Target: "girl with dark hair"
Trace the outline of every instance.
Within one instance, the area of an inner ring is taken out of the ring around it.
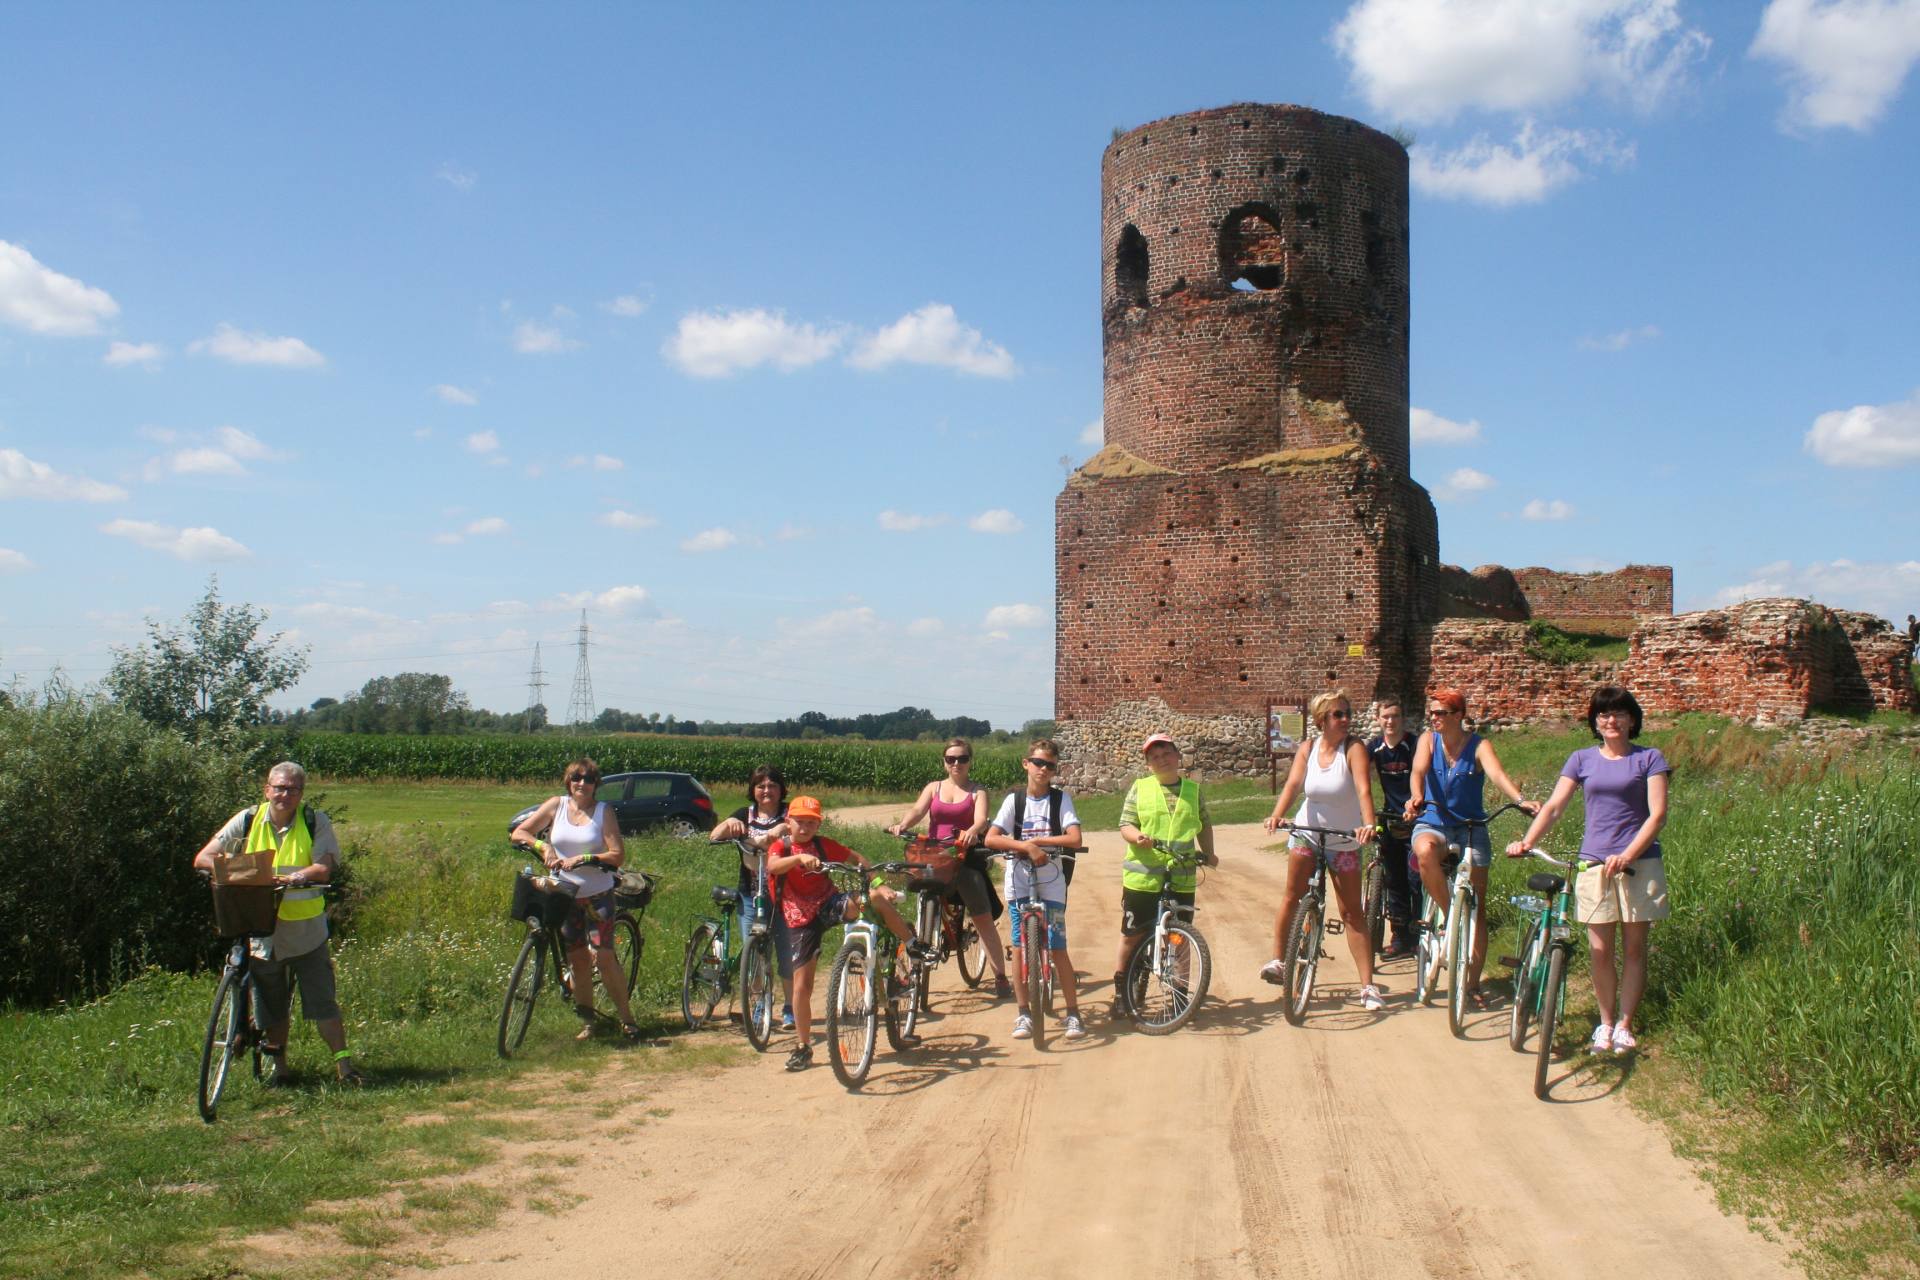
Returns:
[[[788,788],[781,770],[773,764],[762,764],[750,774],[749,801],[712,830],[710,840],[743,840],[759,852],[753,861],[742,855],[738,887],[744,903],[757,892],[759,869],[758,860],[765,858],[767,848],[776,840],[788,836],[787,809]],[[771,918],[775,944],[775,953],[783,989],[782,1030],[794,1029],[791,990],[792,980],[788,941],[781,911],[773,909]]]
[[[1521,839],[1507,846],[1508,857],[1523,857],[1533,850],[1563,813],[1577,785],[1583,792],[1585,823],[1579,859],[1585,864],[1576,883],[1576,915],[1588,926],[1593,986],[1601,1017],[1590,1044],[1591,1052],[1631,1052],[1637,1045],[1630,1025],[1646,985],[1650,924],[1670,914],[1659,835],[1667,817],[1670,767],[1658,749],[1633,743],[1643,726],[1643,713],[1635,697],[1623,687],[1608,685],[1594,690],[1586,719],[1600,745],[1577,750],[1569,757],[1552,794]],[[1616,924],[1624,953],[1616,972]]]

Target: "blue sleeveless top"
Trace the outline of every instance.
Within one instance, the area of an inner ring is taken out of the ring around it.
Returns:
[[[1466,819],[1484,820],[1486,816],[1483,793],[1487,775],[1477,762],[1477,749],[1482,740],[1478,734],[1469,734],[1458,759],[1449,768],[1439,731],[1432,731],[1432,758],[1424,780],[1426,803],[1418,821],[1434,825],[1452,825]]]

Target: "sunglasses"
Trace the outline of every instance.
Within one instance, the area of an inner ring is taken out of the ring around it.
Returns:
[[[573,774],[567,776],[566,781],[570,784],[579,783],[583,782],[593,784],[597,784],[598,779],[592,776],[583,774]]]
[[[967,763],[972,759],[971,755],[951,755],[943,757],[945,763],[950,766]]]
[[[1037,757],[1029,757],[1023,762],[1038,768],[1049,769],[1057,768],[1058,761]]]
[[[1326,713],[1327,718],[1351,719],[1352,714],[1350,710],[1331,710]]]
[[[1429,717],[1444,717],[1456,714],[1448,708],[1429,708],[1427,713]]]

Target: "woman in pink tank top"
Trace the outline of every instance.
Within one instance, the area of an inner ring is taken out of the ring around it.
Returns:
[[[946,776],[926,785],[907,814],[887,830],[896,836],[904,833],[924,816],[928,819],[929,833],[935,840],[951,840],[966,857],[951,892],[958,894],[986,946],[987,955],[995,973],[995,995],[1004,999],[1013,995],[1005,968],[1005,949],[994,921],[995,899],[986,873],[987,865],[984,847],[980,843],[989,823],[986,791],[970,782],[971,746],[964,738],[952,738],[942,753]]]

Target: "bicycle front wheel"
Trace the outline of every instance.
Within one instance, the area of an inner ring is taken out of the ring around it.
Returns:
[[[1362,893],[1370,948],[1376,957],[1383,948],[1385,940],[1386,908],[1386,885],[1381,856],[1377,853],[1368,862],[1363,878]]]
[[[914,1029],[917,1024],[917,966],[913,963],[904,943],[895,941],[893,958],[885,971],[883,1012],[889,1045],[897,1053],[914,1045]]]
[[[1510,1012],[1509,1045],[1516,1052],[1523,1052],[1526,1038],[1533,1012],[1533,1000],[1538,988],[1539,975],[1535,971],[1541,960],[1540,949],[1543,937],[1539,919],[1535,918],[1528,926],[1520,956],[1520,961],[1513,978],[1513,1004]]]
[[[1474,928],[1474,895],[1468,886],[1463,885],[1455,891],[1447,938],[1448,946],[1447,958],[1449,987],[1448,996],[1449,1025],[1453,1036],[1464,1039],[1467,1013],[1467,980]]]
[[[710,1020],[722,994],[724,970],[715,953],[720,940],[718,928],[710,921],[702,920],[691,931],[683,959],[682,1004],[683,1016],[690,1030],[698,1030]]]
[[[1191,924],[1182,921],[1169,923],[1158,956],[1153,937],[1143,940],[1131,958],[1126,977],[1126,995],[1135,1026],[1145,1034],[1165,1035],[1188,1023],[1204,996],[1210,979],[1210,952],[1204,939]]]
[[[624,978],[630,1001],[634,993],[644,949],[644,938],[641,934],[637,920],[629,914],[622,912],[614,918],[613,942],[618,968]]]
[[[1303,1024],[1314,984],[1324,927],[1324,906],[1309,896],[1300,901],[1290,923],[1284,952],[1284,1015],[1288,1023],[1297,1026]]]
[[[204,1121],[210,1123],[215,1120],[218,1101],[236,1056],[241,1052],[246,1024],[245,993],[239,970],[229,969],[223,973],[216,990],[205,1036],[199,1079],[198,1108]]]
[[[523,1042],[528,1028],[543,976],[546,954],[545,939],[541,932],[530,930],[511,970],[498,1025],[497,1050],[501,1058],[510,1058]]]
[[[966,917],[963,911],[956,951],[956,961],[963,980],[969,989],[978,989],[989,966],[987,949],[988,943],[980,934],[970,917]]]
[[[1549,1095],[1551,1062],[1561,1009],[1569,950],[1563,945],[1556,945],[1551,948],[1541,994],[1534,1080],[1534,1095],[1543,1101]]]
[[[764,1052],[770,1043],[774,1022],[773,992],[774,988],[774,940],[769,932],[749,938],[741,956],[740,993],[743,1028],[749,1042],[756,1051]]]
[[[1416,948],[1416,999],[1423,1006],[1429,1005],[1434,997],[1439,975],[1444,962],[1444,932],[1437,919],[1437,911],[1429,909],[1418,924],[1418,940]]]
[[[1022,966],[1034,1047],[1038,1049],[1044,1048],[1048,997],[1045,980],[1045,968],[1047,957],[1045,953],[1046,927],[1044,914],[1034,913],[1023,919]]]
[[[861,945],[844,945],[835,961],[826,990],[828,1049],[833,1072],[847,1089],[858,1089],[871,1068],[877,1040],[877,1012],[872,990],[869,956]]]

